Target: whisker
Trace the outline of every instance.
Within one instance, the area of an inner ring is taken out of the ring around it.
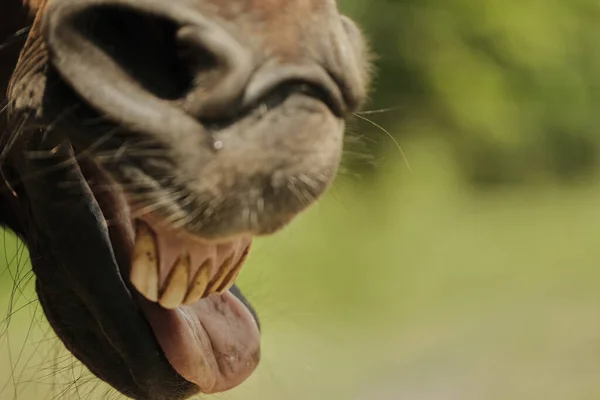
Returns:
[[[172,206],[172,202],[167,201],[179,198],[177,193],[171,193],[173,194],[162,196],[154,200],[154,203],[143,207],[131,213],[134,218],[140,218],[151,213],[156,211],[162,208],[167,209]],[[168,213],[170,215],[175,215],[175,213],[172,214]]]
[[[19,135],[23,132],[25,124],[26,124],[27,118],[24,118],[22,122],[16,130],[9,136],[8,143],[4,147],[0,155],[0,177],[5,188],[11,193],[13,197],[17,198],[18,195],[12,184],[8,178],[5,173],[4,166],[4,161],[6,160],[9,150],[13,147],[16,142]],[[3,189],[1,186],[0,190]]]
[[[382,109],[368,110],[357,112],[354,114],[364,115],[368,115],[379,114],[388,112],[398,110],[402,108],[402,106],[395,106],[397,107],[386,108]]]
[[[303,193],[296,187],[294,182],[298,180],[294,177],[292,176],[288,178],[287,183],[287,187],[288,189],[294,196],[301,205],[309,204],[310,200],[306,199]],[[302,202],[306,200],[306,203]]]
[[[11,104],[14,100],[7,100],[3,103],[5,104],[0,108],[0,115],[1,115],[5,112],[10,108]]]
[[[305,174],[300,174],[299,176],[298,174],[298,179],[303,183],[310,187],[316,191],[320,190],[320,185],[313,179],[307,175]]]
[[[31,25],[28,26],[20,29],[14,33],[8,36],[4,42],[0,44],[0,52],[21,40],[30,33]]]
[[[128,157],[164,157],[164,151],[161,149],[152,150],[144,149],[138,149],[131,147],[126,147],[130,143],[125,143],[122,147],[116,150],[107,151],[103,152],[94,152],[94,158],[103,162],[115,161],[124,156],[125,155]]]
[[[6,144],[2,150],[0,154],[0,165],[2,165],[6,159],[9,152],[13,147],[17,140],[19,136],[24,130],[25,125],[27,121],[27,118],[24,118],[18,126],[12,133],[9,137]]]
[[[412,169],[404,152],[402,148],[398,142],[392,134],[387,130],[380,125],[370,119],[356,113],[353,113],[356,117],[365,121],[371,124],[379,129],[387,135],[393,142],[401,154],[408,169],[412,172]]]
[[[117,127],[108,132],[86,149],[76,154],[74,154],[65,160],[58,162],[51,166],[32,172],[23,175],[19,181],[22,181],[54,172],[76,165],[83,158],[93,152],[94,147],[97,147],[101,145],[106,141],[110,139],[110,137],[120,131],[122,129]],[[62,143],[47,151],[47,157],[44,157],[40,152],[34,151],[32,155],[31,152],[27,152],[26,156],[32,156],[31,159],[52,158],[52,155],[57,154],[64,144]]]

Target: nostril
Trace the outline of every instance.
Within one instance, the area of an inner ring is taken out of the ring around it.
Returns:
[[[198,81],[199,77],[210,74],[218,65],[214,55],[200,46],[196,46],[192,49],[177,39],[180,28],[177,23],[166,18],[139,12],[135,10],[113,6],[100,6],[87,9],[76,18],[73,18],[73,28],[82,37],[121,67],[127,74],[131,80],[161,99],[174,100],[183,98]]]
[[[86,100],[103,112],[116,114],[118,119],[127,119],[129,124],[139,126],[149,113],[168,104],[195,119],[223,117],[234,108],[231,103],[239,102],[251,71],[250,53],[219,25],[208,19],[191,6],[177,2],[157,0],[56,0],[50,2],[44,16],[44,28],[53,64],[65,80]],[[172,109],[167,112],[173,119],[177,113]],[[116,105],[127,105],[127,109]]]

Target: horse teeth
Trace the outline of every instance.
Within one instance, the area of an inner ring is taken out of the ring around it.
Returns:
[[[165,288],[160,297],[159,304],[166,309],[174,309],[182,304],[186,295],[189,283],[190,257],[188,254],[182,254],[176,262],[166,282]]]
[[[155,302],[158,300],[158,293],[159,277],[157,248],[155,235],[151,228],[146,224],[140,221],[137,225],[136,240],[133,251],[130,278],[132,284],[141,294],[149,300]]]
[[[212,282],[208,286],[206,293],[207,296],[217,292],[217,291],[223,284],[229,275],[232,266],[233,260],[233,255],[229,256],[217,270],[216,274],[213,278]]]
[[[230,289],[233,285],[239,274],[245,262],[245,258],[241,258],[235,266],[231,270],[226,276],[221,285],[217,290],[216,293],[220,295],[224,293]]]
[[[207,288],[209,281],[211,269],[211,265],[210,260],[206,260],[200,267],[192,283],[192,286],[189,292],[184,301],[185,304],[189,304],[194,303],[199,300],[203,297]]]

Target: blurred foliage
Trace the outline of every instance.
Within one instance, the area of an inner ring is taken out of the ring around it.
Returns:
[[[341,0],[341,8],[360,22],[371,41],[377,60],[376,94],[368,109],[392,109],[385,113],[368,116],[389,130],[402,143],[407,136],[440,136],[451,144],[466,179],[475,184],[527,183],[552,177],[570,181],[591,172],[597,167],[600,136],[597,131],[600,124],[600,3],[596,0],[479,0]],[[377,152],[393,144],[383,136],[370,149]],[[361,131],[374,129],[361,125]]]

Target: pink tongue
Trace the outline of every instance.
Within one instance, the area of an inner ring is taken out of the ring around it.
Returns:
[[[139,296],[139,303],[147,318],[160,345],[169,361],[176,371],[187,380],[199,386],[202,393],[209,394],[225,391],[237,386],[250,376],[258,364],[260,356],[260,337],[257,325],[247,308],[230,291],[220,295],[214,295],[188,306],[182,306],[174,310],[167,310]]]

